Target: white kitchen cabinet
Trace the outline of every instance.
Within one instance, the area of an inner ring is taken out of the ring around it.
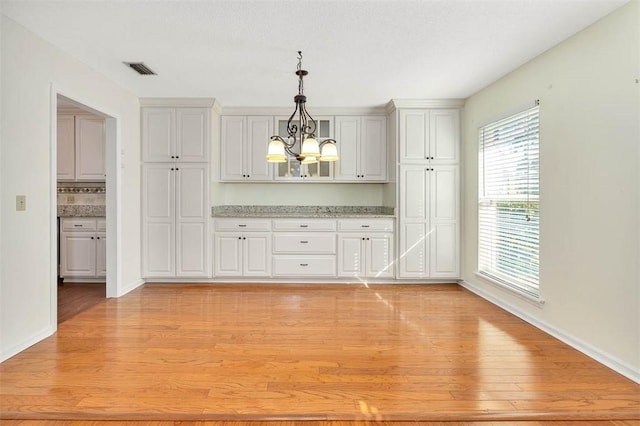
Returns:
[[[399,278],[457,278],[459,274],[459,197],[458,166],[407,165],[400,167],[400,192],[399,196],[400,206],[399,241]]]
[[[143,277],[205,277],[209,276],[208,245],[207,240],[209,219],[208,186],[209,179],[208,164],[188,163],[165,164],[157,163],[143,165],[143,200],[142,204],[143,224],[142,236],[143,236]]]
[[[340,219],[338,223],[338,272],[338,276],[343,277],[384,278],[394,278],[393,219]]]
[[[60,274],[66,278],[78,278],[93,279],[106,277],[106,247],[105,218],[77,218],[63,218],[61,223],[60,244]]]
[[[214,236],[215,270],[215,276],[244,277],[269,277],[271,274],[271,233],[267,232],[216,232]]]
[[[218,276],[237,277],[249,276],[256,277],[269,277],[271,273],[271,219],[239,218],[215,218],[214,223],[214,275]]]
[[[58,180],[75,181],[105,181],[105,145],[106,141],[105,130],[105,122],[103,118],[92,115],[69,115],[59,114],[57,120],[57,176]]]
[[[273,116],[223,116],[221,126],[221,180],[226,181],[269,181],[273,179],[272,166],[266,159],[268,145],[273,134]]]
[[[192,107],[142,107],[142,158],[144,162],[175,162],[188,163],[209,161],[210,127],[210,108]]]
[[[58,114],[57,119],[57,180],[75,180],[75,117],[72,115],[62,115]]]
[[[337,163],[335,181],[360,181],[367,182],[387,180],[387,140],[386,117],[380,116],[336,116],[335,121],[335,132],[340,159]]]
[[[400,163],[456,164],[459,162],[460,133],[459,110],[454,108],[448,109],[402,109],[399,113],[399,139]]]

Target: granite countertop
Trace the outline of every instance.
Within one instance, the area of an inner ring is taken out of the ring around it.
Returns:
[[[302,218],[313,218],[342,217],[346,218],[353,217],[361,217],[374,218],[378,217],[387,218],[394,218],[394,209],[389,207],[371,206],[254,206],[226,205],[212,207],[211,212],[212,217],[254,217],[259,218],[263,217]]]
[[[57,204],[57,216],[62,217],[106,217],[106,210],[105,205],[69,205]]]

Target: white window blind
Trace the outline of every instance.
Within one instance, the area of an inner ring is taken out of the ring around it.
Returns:
[[[539,298],[539,109],[537,102],[535,107],[481,127],[479,134],[479,198],[478,202],[479,242],[478,272],[504,285],[531,296]]]

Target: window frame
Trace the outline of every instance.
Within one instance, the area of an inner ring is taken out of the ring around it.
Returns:
[[[478,146],[477,245],[477,275],[490,282],[528,299],[543,303],[540,286],[540,132],[540,106],[537,100],[532,104],[478,127]],[[487,151],[492,158],[487,159]],[[487,161],[494,163],[487,166]]]

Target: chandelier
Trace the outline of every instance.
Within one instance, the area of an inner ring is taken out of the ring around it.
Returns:
[[[301,68],[302,52],[298,50],[298,61],[296,74],[298,78],[298,94],[293,98],[296,106],[294,111],[287,121],[287,132],[288,136],[284,138],[278,135],[271,136],[266,158],[268,162],[277,163],[287,162],[287,155],[294,158],[304,164],[313,163],[319,161],[335,161],[339,160],[335,139],[327,139],[319,143],[315,135],[317,123],[306,109],[306,98],[304,94],[303,79],[309,72]],[[295,149],[297,143],[300,150]]]

